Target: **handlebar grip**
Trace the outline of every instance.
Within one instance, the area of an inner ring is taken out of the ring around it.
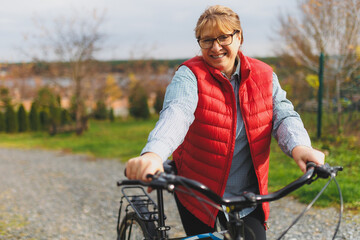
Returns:
[[[317,167],[317,173],[318,177],[322,178],[326,178],[330,177],[333,170],[333,168],[327,163],[321,166]]]
[[[306,170],[309,170],[309,168],[316,168],[317,165],[313,162],[310,162],[310,161],[306,163]]]

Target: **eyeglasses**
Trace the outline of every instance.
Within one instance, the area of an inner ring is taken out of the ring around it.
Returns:
[[[223,46],[227,46],[233,43],[233,37],[235,34],[240,32],[238,29],[231,34],[225,34],[220,36],[216,38],[212,38],[200,39],[197,40],[199,45],[202,49],[208,49],[212,47],[215,40],[216,40],[219,45]]]

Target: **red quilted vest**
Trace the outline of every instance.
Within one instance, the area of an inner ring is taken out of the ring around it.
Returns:
[[[198,86],[198,103],[193,124],[190,127],[184,141],[172,155],[177,167],[178,174],[198,181],[206,185],[216,193],[222,196],[224,193],[232,160],[235,142],[236,120],[236,103],[233,88],[228,79],[223,76],[221,72],[205,63],[200,55],[183,63],[196,75]],[[241,66],[241,79],[239,93],[240,105],[248,139],[251,155],[258,181],[261,194],[267,194],[268,170],[272,124],[272,69],[267,65],[257,60],[245,56],[239,51]],[[179,199],[183,205],[199,219],[210,226],[214,226],[214,219],[218,212],[216,208],[205,205],[209,210],[204,210],[204,204],[186,194],[176,193]],[[263,207],[266,221],[269,215],[269,204],[264,202]]]

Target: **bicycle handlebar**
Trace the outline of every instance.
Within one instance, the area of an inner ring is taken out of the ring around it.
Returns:
[[[183,177],[171,174],[161,172],[154,175],[149,175],[152,181],[147,182],[136,180],[124,180],[116,182],[118,186],[127,185],[137,185],[148,186],[154,189],[164,189],[172,192],[178,186],[182,186],[196,191],[207,197],[216,204],[228,206],[232,206],[232,211],[240,210],[245,207],[251,206],[265,202],[272,202],[285,196],[304,185],[309,184],[319,178],[324,178],[335,177],[338,171],[342,171],[343,168],[339,166],[333,167],[327,164],[319,166],[312,162],[307,162],[307,171],[299,178],[277,191],[266,195],[255,194],[250,192],[244,192],[242,195],[234,197],[222,198],[202,183]]]

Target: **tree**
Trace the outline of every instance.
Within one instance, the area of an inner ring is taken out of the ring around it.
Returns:
[[[41,130],[48,130],[50,125],[49,114],[49,110],[47,109],[42,109],[44,110],[40,110],[39,114],[39,118],[40,122]]]
[[[131,91],[129,97],[129,111],[130,115],[136,118],[139,118],[146,119],[150,117],[150,113],[147,101],[147,96],[146,92],[144,88],[141,84],[137,83],[131,88]]]
[[[285,47],[280,48],[279,53],[291,57],[301,64],[317,73],[319,68],[319,56],[321,52],[326,56],[325,67],[325,77],[327,89],[327,100],[330,101],[330,92],[332,85],[335,90],[333,95],[337,101],[338,127],[341,126],[340,118],[342,109],[341,104],[341,86],[345,81],[349,80],[354,72],[360,68],[360,62],[356,51],[360,44],[360,0],[298,0],[299,6],[299,14],[293,14],[281,15],[279,19],[280,26],[279,31],[280,36],[286,43]]]
[[[18,109],[17,118],[18,116],[18,131],[21,132],[26,132],[29,128],[29,123],[27,114],[25,109],[23,105],[24,104],[21,104]]]
[[[39,109],[40,115],[40,122],[43,130],[47,130],[50,125],[51,125],[53,129],[57,129],[55,128],[60,125],[61,119],[61,110],[60,106],[59,99],[50,88],[46,87],[39,89],[39,91],[34,103]]]
[[[52,73],[58,76],[65,76],[72,80],[75,116],[77,132],[80,135],[86,127],[86,112],[83,104],[88,96],[87,94],[92,92],[87,83],[90,77],[94,75],[94,69],[96,69],[95,53],[100,50],[100,44],[105,36],[99,31],[104,20],[105,12],[99,15],[95,9],[89,17],[82,14],[87,11],[80,10],[81,12],[74,12],[73,17],[60,17],[55,19],[50,26],[45,26],[42,21],[38,24],[39,33],[37,37],[41,42],[41,49],[44,49],[43,56],[46,61],[52,60]],[[34,60],[41,61],[41,57],[35,55]]]
[[[102,101],[98,101],[96,105],[96,108],[94,114],[95,119],[102,120],[103,120],[107,119],[108,115],[108,114],[105,103]]]
[[[40,130],[41,126],[40,127],[40,122],[38,108],[35,102],[33,102],[31,106],[30,112],[29,115],[29,122],[30,128],[32,131],[36,131]]]
[[[0,132],[2,132],[6,131],[6,125],[4,113],[1,111],[0,112]]]
[[[159,88],[157,92],[156,91],[156,96],[155,100],[154,107],[156,113],[160,113],[161,109],[162,110],[164,98],[165,96],[165,92],[164,90]]]
[[[111,108],[109,112],[109,119],[112,123],[113,122],[115,121],[115,117],[113,108]]]
[[[69,124],[73,121],[72,120],[71,116],[68,110],[66,109],[62,109],[61,114],[61,125],[64,125]]]
[[[6,128],[6,132],[10,133],[14,133],[18,131],[18,123],[16,114],[13,106],[9,104],[6,107],[5,116]]]
[[[9,91],[9,89],[5,87],[1,87],[0,90],[0,99],[2,106],[6,107],[7,106],[10,104],[11,104],[11,97]]]
[[[104,95],[102,99],[107,100],[107,103],[110,104],[114,101],[121,98],[122,96],[122,91],[113,75],[108,75],[106,78],[104,89],[102,89],[103,91],[103,95]]]
[[[50,116],[50,118],[49,118],[51,126],[50,133],[51,134],[53,135],[57,133],[57,129],[61,124],[61,108],[59,105],[55,104],[51,104],[49,108]]]

